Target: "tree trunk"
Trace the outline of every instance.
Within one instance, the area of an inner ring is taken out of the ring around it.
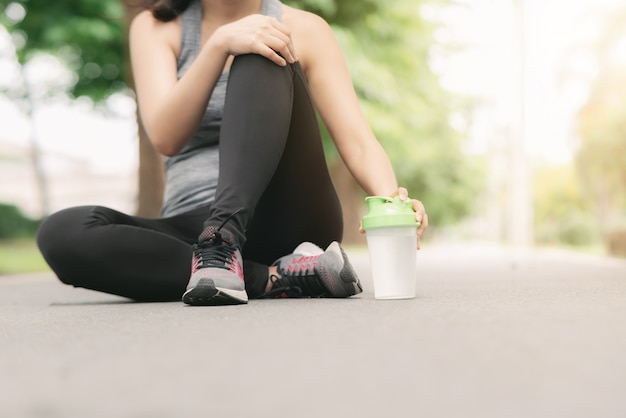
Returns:
[[[138,201],[137,215],[142,217],[155,218],[160,216],[160,212],[163,201],[163,193],[165,181],[163,162],[163,158],[154,148],[143,128],[138,116],[139,149]]]
[[[364,235],[359,233],[359,223],[361,218],[364,214],[365,207],[364,200],[364,196],[362,191],[341,159],[337,158],[334,162],[330,163],[330,169],[331,175],[339,196],[343,211],[344,226],[343,243],[353,245],[363,245],[366,243]]]
[[[149,139],[143,127],[138,112],[137,115],[139,156],[138,189],[138,196],[137,215],[143,217],[154,218],[159,216],[163,198],[163,192],[165,180],[164,175],[163,158],[155,149]],[[132,0],[123,0],[125,8],[127,34],[131,20],[143,9],[140,2],[136,2]],[[134,90],[134,85],[129,55],[127,50],[126,54],[127,66],[127,82],[129,87]],[[129,45],[126,40],[125,45]]]
[[[30,153],[31,161],[36,182],[39,199],[39,215],[42,219],[50,214],[50,193],[48,183],[47,175],[42,162],[42,154],[39,142],[39,136],[37,126],[35,122],[35,100],[33,96],[33,91],[24,73],[24,66],[18,61],[21,79],[25,80],[24,100],[27,107],[27,116],[30,126],[30,133],[29,137],[30,143]]]

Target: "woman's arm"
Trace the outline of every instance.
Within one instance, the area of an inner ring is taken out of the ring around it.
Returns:
[[[181,150],[198,127],[214,88],[222,72],[229,56],[247,53],[255,53],[265,56],[279,65],[286,65],[286,61],[294,62],[296,58],[288,29],[281,23],[267,16],[251,15],[240,20],[220,26],[209,36],[196,59],[182,78],[178,81],[176,63],[180,41],[180,21],[162,22],[155,19],[149,11],[144,11],[135,18],[130,28],[130,49],[132,66],[141,118],[148,135],[158,151],[165,155],[173,155]]]
[[[310,14],[305,29],[316,36],[298,37],[297,44],[315,105],[348,169],[362,188],[370,195],[389,196],[398,189],[395,175],[388,157],[371,130],[362,110],[353,86],[343,53],[331,29],[323,19]]]
[[[301,62],[308,80],[315,105],[347,167],[358,183],[368,195],[391,196],[399,196],[404,200],[409,196],[406,189],[398,186],[395,174],[389,158],[372,131],[363,113],[351,79],[344,55],[329,25],[321,18],[311,14],[306,14],[296,18],[299,22],[293,36],[300,55]],[[421,224],[417,231],[421,235],[428,225],[428,218],[422,203],[414,198],[413,205],[417,219]],[[296,17],[298,12],[292,12]]]
[[[204,112],[213,89],[223,69],[227,56],[215,46],[213,42],[207,42],[196,61],[179,81],[177,77],[177,41],[180,42],[180,25],[177,21],[161,22],[155,19],[149,11],[144,11],[135,18],[130,27],[130,53],[137,98],[142,121],[147,133],[157,150],[164,155],[173,155],[182,148],[198,126]]]

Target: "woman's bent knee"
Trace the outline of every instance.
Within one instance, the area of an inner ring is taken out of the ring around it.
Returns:
[[[72,284],[68,275],[64,273],[80,257],[80,253],[84,246],[83,241],[88,222],[88,218],[93,211],[94,207],[90,206],[85,206],[65,209],[50,215],[42,222],[37,232],[36,241],[40,251],[46,261],[51,268],[64,283]]]

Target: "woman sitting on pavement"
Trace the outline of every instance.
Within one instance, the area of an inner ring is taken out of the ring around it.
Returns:
[[[341,207],[326,164],[316,113],[320,114],[346,166],[367,194],[407,198],[407,189],[399,188],[389,159],[372,132],[362,112],[349,75],[345,59],[329,25],[318,16],[281,4],[279,0],[154,0],[132,22],[130,34],[131,59],[142,123],[156,149],[166,157],[166,186],[161,219],[144,219],[99,206],[85,206],[66,209],[50,216],[41,226],[37,241],[46,260],[63,283],[141,300],[180,300],[191,305],[240,304],[259,297],[348,297],[363,291],[359,280],[340,244],[343,232]],[[413,199],[420,235],[429,224],[423,204]]]

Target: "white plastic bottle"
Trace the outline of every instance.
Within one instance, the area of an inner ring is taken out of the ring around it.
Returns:
[[[417,228],[420,224],[415,221],[415,215],[410,198],[403,202],[399,197],[392,198],[377,196],[368,196],[366,200],[368,207],[368,214],[363,217],[363,227],[366,232],[367,241],[370,258],[375,297],[377,299],[405,299],[414,298],[416,293],[416,276]]]

